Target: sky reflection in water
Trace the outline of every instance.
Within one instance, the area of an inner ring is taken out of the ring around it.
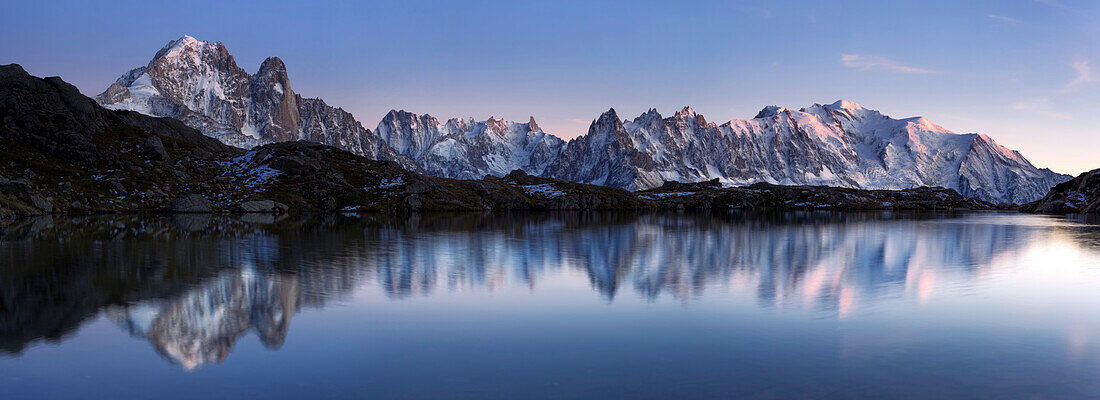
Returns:
[[[653,397],[1028,397],[1074,398],[1100,396],[1100,225],[1090,220],[1011,214],[787,214],[649,214],[423,215],[401,220],[347,215],[249,222],[227,217],[189,216],[158,219],[108,218],[36,220],[8,224],[0,244],[0,398],[151,396],[160,398],[225,397]]]

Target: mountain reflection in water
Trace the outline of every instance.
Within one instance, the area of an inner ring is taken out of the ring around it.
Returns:
[[[102,217],[27,220],[7,224],[0,239],[0,354],[17,357],[28,345],[40,339],[59,341],[101,312],[132,335],[150,341],[160,355],[186,369],[225,359],[239,338],[253,330],[265,347],[279,348],[286,339],[291,318],[304,307],[318,308],[362,290],[382,290],[392,299],[432,295],[437,291],[491,291],[510,285],[525,285],[538,292],[540,280],[556,274],[579,273],[607,303],[627,294],[653,300],[665,295],[687,302],[713,291],[752,291],[760,308],[809,308],[823,316],[843,318],[855,310],[872,307],[877,299],[902,296],[920,300],[939,290],[970,290],[996,267],[995,258],[1011,258],[1024,247],[1051,240],[1067,241],[1094,253],[1099,242],[1096,227],[1048,217],[1001,215],[779,213],[775,214],[544,214],[521,215],[433,214],[393,220],[374,215],[331,215],[262,220],[217,216],[187,216],[152,218]]]

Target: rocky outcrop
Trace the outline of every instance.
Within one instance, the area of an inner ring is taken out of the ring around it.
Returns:
[[[24,179],[10,179],[0,176],[0,217],[7,216],[12,216],[16,214],[29,214],[48,213],[53,211],[53,206],[51,201],[41,195]]]
[[[1020,209],[1024,211],[1044,213],[1100,213],[1100,168],[1082,174],[1066,182],[1060,184],[1051,189],[1049,193],[1041,199],[1024,205]]]
[[[823,186],[787,186],[758,183],[745,187],[724,188],[705,183],[695,184],[676,184],[636,193],[640,198],[653,200],[662,208],[707,210],[724,209],[812,210],[819,211],[876,210],[997,210],[997,205],[960,194],[952,189],[937,187],[923,187],[900,190],[868,190]]]
[[[171,159],[164,148],[163,143],[157,136],[151,136],[139,145],[139,150],[146,156],[155,161],[166,162],[171,162]]]
[[[40,79],[30,76],[19,65],[0,66],[0,138],[0,175],[5,176],[0,193],[0,205],[6,214],[36,214],[54,212],[131,209],[137,204],[165,205],[171,198],[167,192],[184,190],[191,179],[200,178],[196,173],[208,170],[212,159],[240,152],[207,137],[175,120],[153,118],[135,113],[107,111],[59,78]]]
[[[238,206],[238,211],[245,213],[284,213],[288,211],[289,207],[281,203],[269,200],[259,200],[257,201],[249,201],[242,203]]]
[[[695,191],[721,188],[722,186],[719,180],[716,178],[708,181],[698,182],[688,182],[666,181],[659,187],[655,190],[661,192],[666,192]]]

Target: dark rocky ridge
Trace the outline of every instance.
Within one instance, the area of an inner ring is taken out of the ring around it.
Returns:
[[[660,188],[636,192],[639,197],[659,202],[663,208],[694,209],[786,209],[797,210],[990,210],[999,207],[986,201],[960,195],[956,190],[939,187],[923,187],[901,190],[867,190],[822,186],[789,186],[758,183],[745,187],[722,188],[716,180],[696,183],[665,182]]]
[[[1046,213],[1100,213],[1100,169],[1095,169],[1053,187],[1048,194],[1041,199],[1021,206],[1022,211]]]
[[[788,209],[990,209],[993,205],[961,196],[951,190],[926,188],[898,191],[870,191],[826,187],[757,185],[741,188],[719,188],[710,183],[666,184],[665,188],[634,193],[621,189],[539,177],[517,170],[502,178],[488,177],[477,181],[433,177],[406,170],[396,162],[371,160],[331,146],[302,141],[267,144],[248,151],[223,144],[171,118],[155,118],[133,112],[106,110],[58,78],[36,79],[17,65],[0,66],[0,216],[54,213],[140,212],[200,212],[384,211],[388,212],[500,210],[691,209],[765,208]]]

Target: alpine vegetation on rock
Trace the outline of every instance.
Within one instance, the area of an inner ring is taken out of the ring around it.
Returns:
[[[571,141],[558,159],[547,168],[545,175],[560,179],[626,188],[632,190],[653,188],[667,181],[693,182],[716,178],[725,185],[744,185],[760,182],[788,185],[823,185],[867,189],[904,189],[922,186],[936,186],[954,189],[964,195],[998,203],[1023,203],[1043,197],[1049,188],[1070,177],[1035,167],[1019,153],[999,145],[986,135],[953,133],[921,117],[895,119],[848,101],[838,101],[828,105],[815,105],[798,111],[769,105],[750,120],[737,119],[719,125],[708,121],[688,107],[666,118],[653,109],[630,121],[621,120],[613,108],[594,120],[587,134]]]
[[[247,148],[274,142],[305,140],[331,145],[375,159],[397,161],[407,168],[413,167],[407,158],[395,153],[346,111],[329,106],[322,99],[304,98],[293,91],[283,62],[277,57],[266,58],[255,75],[250,75],[238,66],[223,44],[200,41],[190,36],[183,36],[160,49],[148,64],[129,71],[94,99],[108,109],[136,111],[147,115],[175,118],[196,129],[227,144]]]

